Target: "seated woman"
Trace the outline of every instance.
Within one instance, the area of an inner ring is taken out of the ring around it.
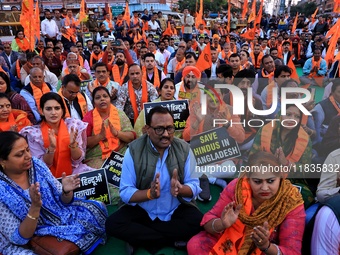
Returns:
[[[160,97],[153,101],[154,102],[166,101],[171,100],[175,100],[174,95],[176,90],[174,82],[171,78],[166,78],[161,81],[159,91],[160,89]],[[145,125],[144,110],[144,108],[139,114],[134,126],[134,129],[137,135],[137,137],[139,137],[146,133]],[[182,136],[182,132],[180,131],[175,131],[174,135],[179,138],[183,137]]]
[[[12,42],[11,47],[13,51],[20,52],[25,52],[29,50],[30,44],[29,40],[27,38],[22,30],[18,30],[15,36],[15,37]]]
[[[92,169],[81,162],[85,159],[86,143],[86,130],[87,124],[78,119],[70,118],[64,118],[66,112],[63,100],[59,94],[50,92],[43,95],[40,100],[40,106],[42,114],[42,122],[38,125],[24,128],[20,133],[27,137],[32,155],[44,161],[51,171],[53,175],[57,178],[61,177],[64,171],[67,175],[84,172]]]
[[[291,179],[292,183],[300,186],[302,195],[304,199],[306,209],[314,201],[314,197],[305,179],[304,171],[306,165],[311,163],[312,151],[312,144],[308,134],[304,130],[301,126],[302,112],[294,105],[287,105],[286,111],[286,115],[280,115],[280,122],[277,121],[271,122],[262,127],[256,134],[253,145],[250,151],[249,155],[253,154],[259,151],[265,151],[270,152],[278,158],[281,165],[287,166],[290,170],[292,174],[290,177],[299,178],[297,179]]]
[[[6,94],[2,93],[0,93],[0,132],[7,131],[13,131],[18,132],[23,128],[32,125],[30,121],[27,117],[27,113],[23,111],[15,109],[12,109],[10,100]]]
[[[30,240],[34,236],[44,236],[49,235],[70,241],[76,244],[84,254],[89,254],[101,243],[105,243],[105,221],[107,217],[107,212],[105,206],[99,202],[73,198],[73,190],[80,186],[80,181],[78,175],[66,177],[64,172],[62,176],[62,183],[55,179],[49,170],[43,162],[31,156],[30,149],[26,140],[23,136],[15,132],[9,131],[0,133],[0,244],[0,253],[5,254],[21,254],[32,255],[36,253],[24,247]]]
[[[302,197],[297,189],[287,180],[282,178],[280,171],[268,171],[269,167],[280,168],[281,164],[276,156],[266,152],[258,152],[249,157],[246,175],[232,181],[222,192],[219,199],[212,209],[204,215],[201,224],[205,230],[193,237],[189,242],[187,246],[189,255],[212,254],[251,254],[285,254],[296,255],[301,254],[302,239],[304,230],[305,218],[305,214]],[[265,165],[268,169],[263,169]]]
[[[124,154],[128,144],[136,138],[136,135],[131,125],[130,121],[124,112],[119,110],[111,104],[109,91],[104,86],[98,86],[93,91],[93,102],[94,109],[86,114],[82,120],[88,124],[86,132],[87,136],[87,141],[86,164],[94,168],[100,168],[105,160],[105,159],[109,157],[112,151],[115,151],[121,154]]]
[[[36,120],[32,111],[26,100],[18,93],[16,91],[12,91],[11,88],[10,84],[10,80],[7,74],[3,72],[0,72],[0,93],[4,93],[9,97],[11,104],[12,109],[18,109],[23,111],[27,113],[27,117],[30,121],[32,124],[36,124]]]

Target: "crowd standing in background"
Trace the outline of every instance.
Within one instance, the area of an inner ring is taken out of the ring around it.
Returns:
[[[0,146],[1,217],[0,234],[0,254],[33,254],[23,247],[34,234],[64,236],[56,233],[61,222],[46,223],[47,211],[57,205],[63,208],[57,218],[68,212],[61,203],[74,203],[81,208],[89,206],[85,202],[73,201],[69,196],[79,182],[77,174],[99,168],[113,150],[124,155],[120,194],[124,206],[106,220],[106,233],[128,242],[131,255],[136,246],[144,246],[151,252],[155,252],[165,244],[185,249],[188,241],[188,254],[222,254],[226,251],[262,254],[301,254],[310,249],[312,254],[339,254],[340,246],[339,160],[340,140],[339,118],[340,110],[340,40],[338,30],[340,22],[336,14],[330,15],[293,16],[286,13],[277,16],[266,14],[244,20],[238,13],[224,14],[215,19],[197,18],[187,8],[182,11],[180,19],[154,11],[128,12],[113,16],[109,11],[100,16],[96,10],[89,10],[82,21],[74,10],[62,8],[61,10],[44,10],[41,19],[40,39],[35,41],[35,50],[29,51],[30,42],[23,30],[17,29],[13,41],[0,44],[0,131],[10,136],[7,149]],[[290,173],[249,173],[245,175],[229,172],[211,176],[207,174],[192,176],[196,165],[195,158],[189,144],[193,137],[216,127],[214,119],[223,119],[228,121],[219,125],[240,147],[241,155],[234,158],[221,159],[217,164],[239,170],[248,164],[261,168],[262,164],[290,168]],[[95,248],[105,237],[103,220],[107,218],[105,209],[96,204],[80,218],[87,220],[90,214],[99,221],[92,226],[74,227],[68,240],[75,242],[85,254]],[[183,130],[175,130],[172,112],[156,107],[144,120],[144,103],[188,99],[190,115]],[[196,198],[204,202],[211,201],[209,182],[224,188],[216,205],[204,217],[194,204]],[[298,86],[310,90],[313,97],[302,105],[310,115],[293,104],[286,104],[282,99],[302,100],[303,95],[295,90]],[[232,89],[215,88],[215,84],[228,84],[241,90],[244,100],[235,100]],[[10,189],[18,204],[26,208],[27,217],[12,205],[5,188]],[[273,110],[267,115],[255,114],[249,107],[250,101],[257,110]],[[305,223],[311,230],[311,236],[302,242]],[[92,234],[91,247],[86,246],[83,235]],[[62,200],[45,207],[45,199],[57,200],[56,193]],[[207,96],[207,114],[202,114],[203,100]],[[243,105],[245,114],[233,114]],[[45,224],[51,226],[45,232],[38,229]],[[11,226],[7,227],[4,222],[6,218],[11,218]],[[315,97],[315,90],[323,94],[323,99]],[[293,89],[288,93],[282,94],[282,88]],[[53,178],[63,177],[62,185]],[[24,163],[15,162],[15,158],[21,159]],[[23,228],[29,229],[23,236]]]

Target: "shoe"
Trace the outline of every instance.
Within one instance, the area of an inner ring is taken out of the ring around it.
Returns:
[[[174,243],[174,247],[178,248],[176,249],[186,250],[187,244],[187,242],[183,241],[177,241],[175,242]]]
[[[131,255],[135,254],[134,253],[134,247],[130,244],[127,242],[126,243],[126,248],[125,246],[126,250],[126,254]]]
[[[223,189],[227,186],[227,182],[225,180],[218,178],[217,178],[214,184],[221,187]]]
[[[200,187],[202,190],[200,194],[199,194],[197,198],[198,200],[203,202],[207,202],[211,201],[212,198],[210,192],[209,180],[207,176],[204,173],[199,179],[200,183]]]

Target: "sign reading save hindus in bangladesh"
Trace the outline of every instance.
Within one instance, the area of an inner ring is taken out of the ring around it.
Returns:
[[[225,127],[222,127],[214,129],[201,133],[193,137],[190,142],[190,146],[194,154],[198,166],[208,165],[209,164],[222,161],[240,156],[241,154],[240,150],[237,143],[228,133]]]
[[[189,116],[189,105],[188,100],[184,99],[185,100],[177,100],[163,101],[147,103],[144,103],[144,120],[146,120],[146,117],[148,113],[149,113],[151,109],[157,106],[161,106],[167,108],[173,113],[174,117],[174,122],[175,130],[182,130],[184,129],[186,125],[186,121]]]

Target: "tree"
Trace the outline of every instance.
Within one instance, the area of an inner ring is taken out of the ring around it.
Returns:
[[[203,4],[204,12],[213,12],[218,13],[216,12],[220,11],[221,7],[226,5],[226,0],[221,0],[219,1],[215,0],[211,1],[209,0],[205,0]],[[199,4],[199,0],[197,0],[197,11],[196,8],[196,0],[179,0],[178,4],[179,6],[179,10],[182,11],[185,9],[187,9],[189,10],[191,14],[195,14],[196,10],[198,13]]]
[[[291,15],[295,16],[296,13],[300,13],[305,15],[307,17],[313,14],[317,7],[316,3],[314,2],[310,2],[308,3],[304,3],[300,5],[296,5],[292,6],[291,5],[290,14]]]

